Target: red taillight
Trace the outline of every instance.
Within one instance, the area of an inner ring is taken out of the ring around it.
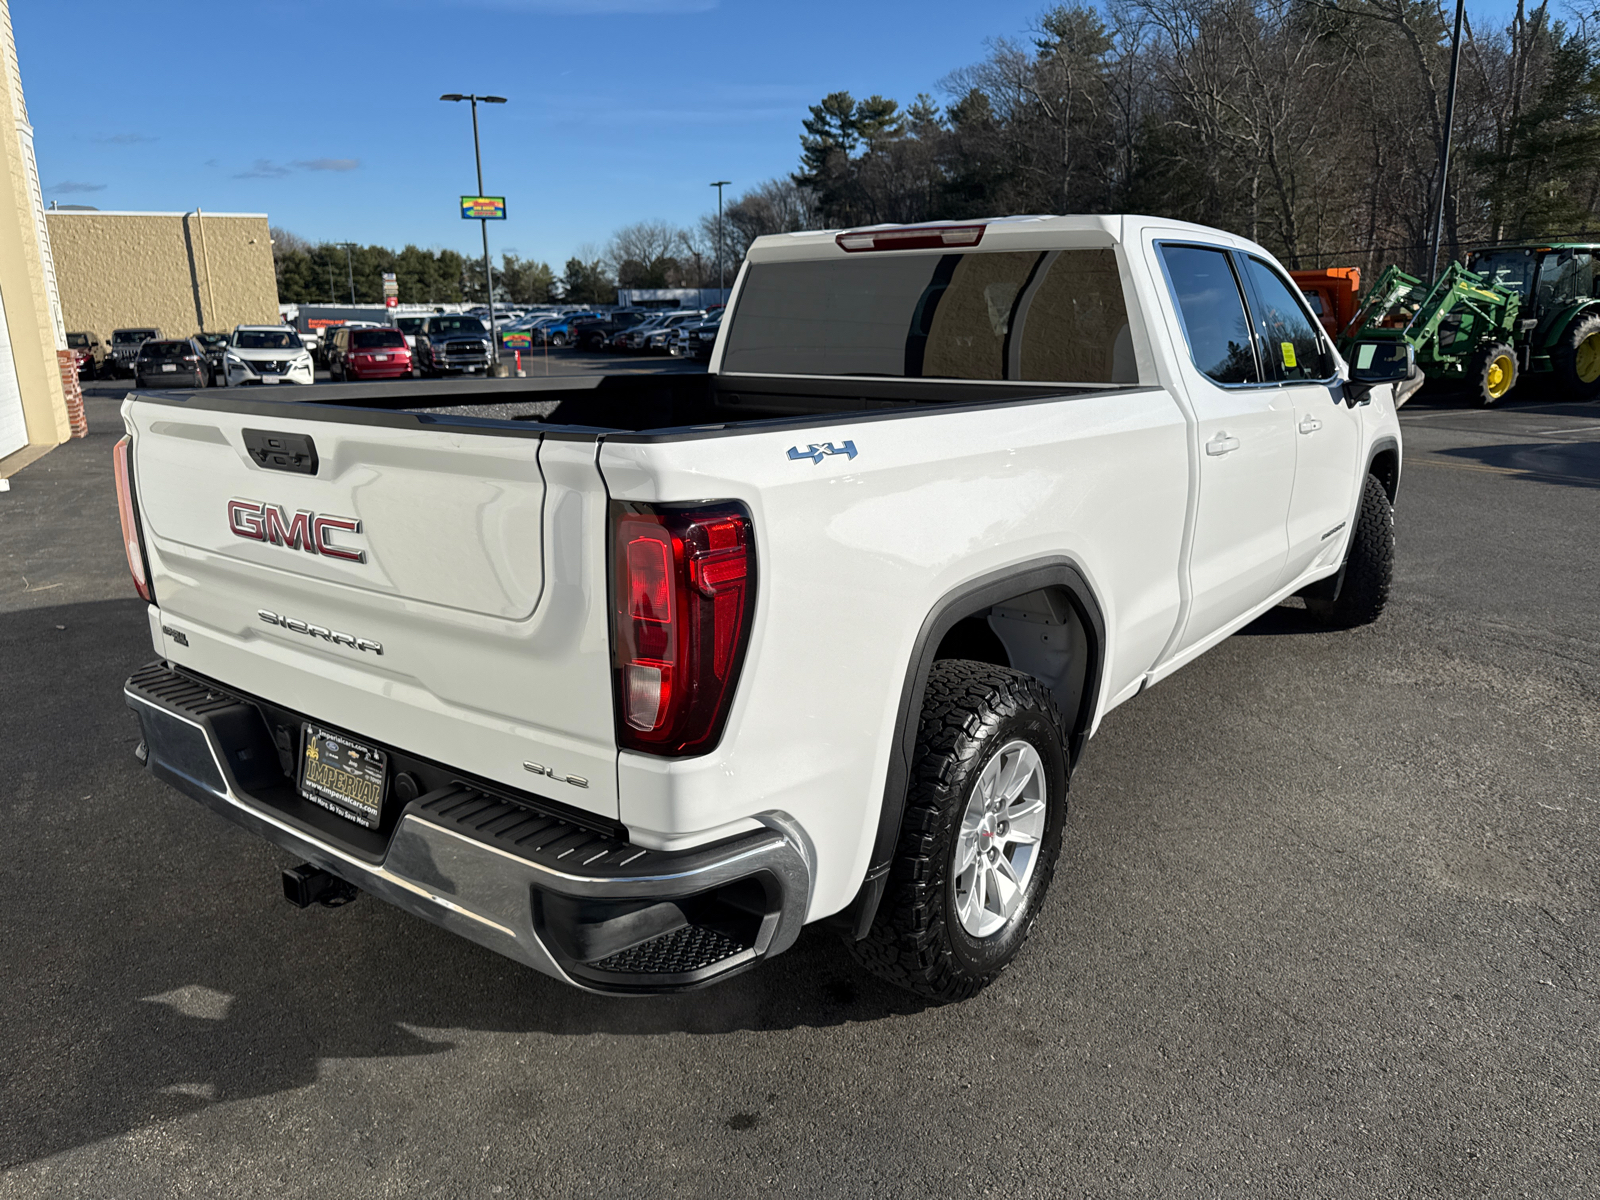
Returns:
[[[981,242],[986,226],[982,224],[919,226],[848,231],[836,235],[836,243],[847,252],[924,249],[955,247],[967,248],[976,246]]]
[[[122,537],[128,566],[138,595],[147,602],[153,602],[153,591],[145,558],[134,500],[131,459],[131,437],[125,435],[113,448],[113,465]]]
[[[690,507],[612,504],[614,633],[619,743],[627,748],[663,755],[686,755],[708,751],[720,736],[742,660],[754,604],[755,560],[751,521],[742,506],[729,502]]]

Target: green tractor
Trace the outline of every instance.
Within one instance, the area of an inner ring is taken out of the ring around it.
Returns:
[[[1458,264],[1452,262],[1431,287],[1396,267],[1388,267],[1362,299],[1340,342],[1342,351],[1358,341],[1407,341],[1415,350],[1417,364],[1427,378],[1464,384],[1473,389],[1481,403],[1491,405],[1506,395],[1516,381],[1518,362],[1513,343],[1519,322],[1520,297],[1512,291],[1494,285]]]
[[[1588,400],[1600,393],[1600,260],[1600,243],[1548,243],[1486,249],[1472,252],[1466,257],[1469,268],[1497,288],[1519,296],[1520,310],[1514,342],[1520,369],[1533,374],[1550,374],[1563,399]]]
[[[1417,362],[1427,377],[1464,384],[1485,407],[1503,400],[1524,373],[1551,374],[1565,398],[1586,400],[1600,393],[1600,305],[1596,268],[1600,245],[1555,243],[1479,250],[1468,255],[1466,266],[1452,262],[1431,288],[1396,267],[1388,268],[1362,299],[1355,316],[1346,328],[1340,344],[1386,339],[1409,342],[1415,349]]]

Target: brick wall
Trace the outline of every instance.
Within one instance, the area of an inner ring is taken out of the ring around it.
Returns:
[[[83,401],[83,395],[73,352],[61,349],[57,354],[60,377],[65,398],[72,438],[84,438],[88,431]]]

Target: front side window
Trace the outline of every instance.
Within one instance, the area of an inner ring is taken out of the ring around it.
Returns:
[[[751,264],[728,324],[722,369],[727,372],[1089,384],[1137,383],[1120,272],[1111,249],[1067,249],[1058,251],[978,251],[933,255],[865,255],[809,261]]]
[[[87,334],[79,333],[69,333],[67,336],[67,344],[70,349],[88,348],[90,344],[89,338]]]
[[[1245,267],[1260,307],[1258,314],[1267,359],[1276,378],[1286,381],[1307,381],[1325,378],[1321,341],[1317,333],[1317,327],[1297,298],[1298,291],[1262,260],[1250,256],[1245,261]]]
[[[1253,349],[1249,323],[1239,286],[1225,250],[1166,244],[1160,250],[1195,365],[1210,378],[1223,384],[1252,384],[1261,382]]]

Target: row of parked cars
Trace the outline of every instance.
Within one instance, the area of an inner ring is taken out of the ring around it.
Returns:
[[[709,358],[724,310],[719,307],[711,310],[656,310],[636,308],[622,308],[611,311],[570,314],[533,327],[536,344],[558,347],[568,345],[581,350],[644,354],[669,354],[682,357]]]
[[[82,380],[130,376],[138,387],[225,386],[252,383],[312,383],[319,365],[338,381],[487,372],[491,361],[490,331],[483,319],[467,312],[398,317],[393,326],[355,320],[303,335],[289,325],[240,325],[229,334],[201,332],[186,338],[165,338],[158,327],[116,329],[107,345],[93,332],[69,332],[67,340]],[[722,318],[722,309],[668,311],[627,308],[606,312],[533,313],[495,332],[528,334],[531,345],[623,353],[664,354],[693,359],[709,359]]]

